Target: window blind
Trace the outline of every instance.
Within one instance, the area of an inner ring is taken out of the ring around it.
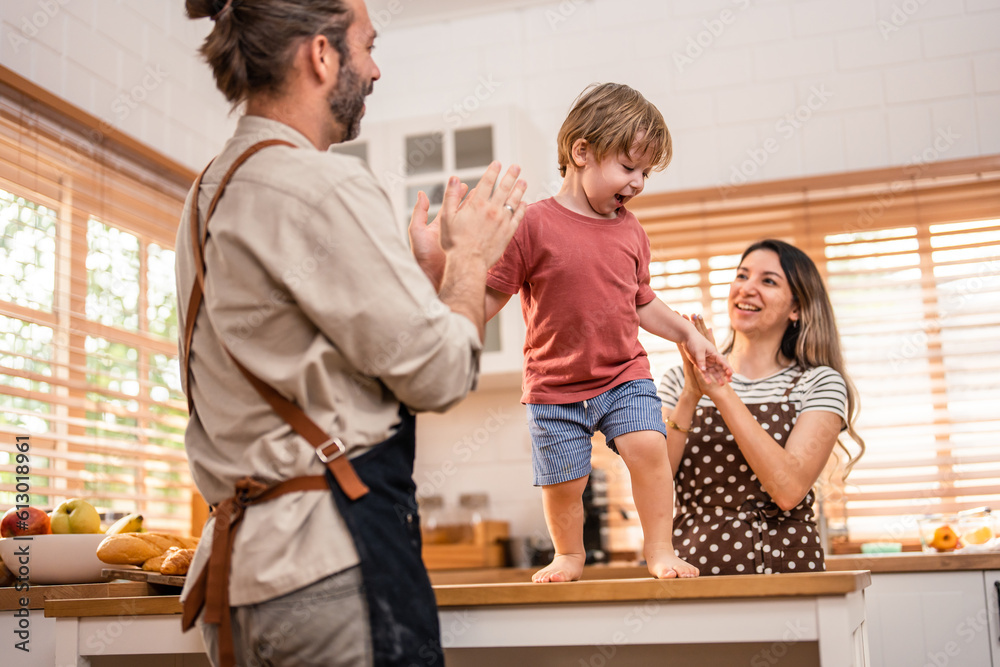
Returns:
[[[771,237],[794,243],[815,261],[831,294],[849,373],[859,389],[861,410],[857,426],[868,450],[844,483],[837,471],[825,476],[818,494],[834,543],[887,540],[917,543],[917,516],[989,506],[1000,509],[1000,156],[744,186],[734,192],[711,189],[639,197],[631,206],[650,236],[652,286],[662,300],[678,312],[703,314],[721,344],[729,335],[726,299],[742,251],[755,240]],[[594,463],[609,467],[611,550],[634,551],[639,533],[626,470],[600,451]],[[674,345],[641,331],[656,381],[681,359]]]
[[[15,456],[18,436],[29,436],[29,503],[48,510],[70,497],[84,497],[105,514],[140,511],[151,529],[170,532],[191,531],[191,481],[182,442],[187,413],[179,379],[173,244],[186,190],[195,175],[0,67],[0,339],[0,512],[16,502]]]

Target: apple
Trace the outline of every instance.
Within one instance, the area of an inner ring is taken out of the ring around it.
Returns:
[[[28,506],[21,509],[15,507],[8,510],[0,521],[0,537],[6,538],[10,537],[47,534],[51,533],[50,518],[43,510]]]
[[[101,521],[97,510],[88,502],[79,498],[73,498],[59,505],[51,514],[51,528],[53,533],[60,534],[101,533]]]

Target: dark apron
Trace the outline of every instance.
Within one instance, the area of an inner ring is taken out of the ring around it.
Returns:
[[[411,667],[415,665],[444,665],[436,602],[429,578],[421,556],[421,535],[415,495],[416,486],[412,478],[415,452],[415,419],[404,406],[400,406],[400,427],[391,437],[350,461],[358,475],[369,488],[368,493],[353,502],[345,496],[329,471],[326,476],[337,506],[352,536],[359,556],[368,606],[375,667]]]

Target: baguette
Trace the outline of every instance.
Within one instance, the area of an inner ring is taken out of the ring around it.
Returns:
[[[160,572],[165,575],[183,575],[187,574],[195,550],[190,548],[184,549],[171,548],[166,552]]]
[[[198,539],[193,537],[184,537],[159,533],[124,533],[107,536],[99,545],[96,554],[101,561],[111,564],[118,564],[141,565],[147,561],[163,554],[171,547],[192,548],[197,545]]]

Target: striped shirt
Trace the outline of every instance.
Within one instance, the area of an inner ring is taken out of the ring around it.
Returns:
[[[832,412],[840,416],[846,429],[847,399],[847,388],[843,377],[835,370],[826,366],[818,366],[804,372],[789,395],[789,402],[794,404],[798,413],[816,410]],[[790,384],[797,379],[802,370],[796,363],[773,375],[753,381],[738,374],[732,376],[731,384],[736,394],[747,405],[780,402]],[[665,372],[657,392],[666,408],[672,409],[676,405],[684,385],[683,366],[677,366]],[[702,396],[698,404],[701,407],[710,407],[714,403],[706,396]]]

